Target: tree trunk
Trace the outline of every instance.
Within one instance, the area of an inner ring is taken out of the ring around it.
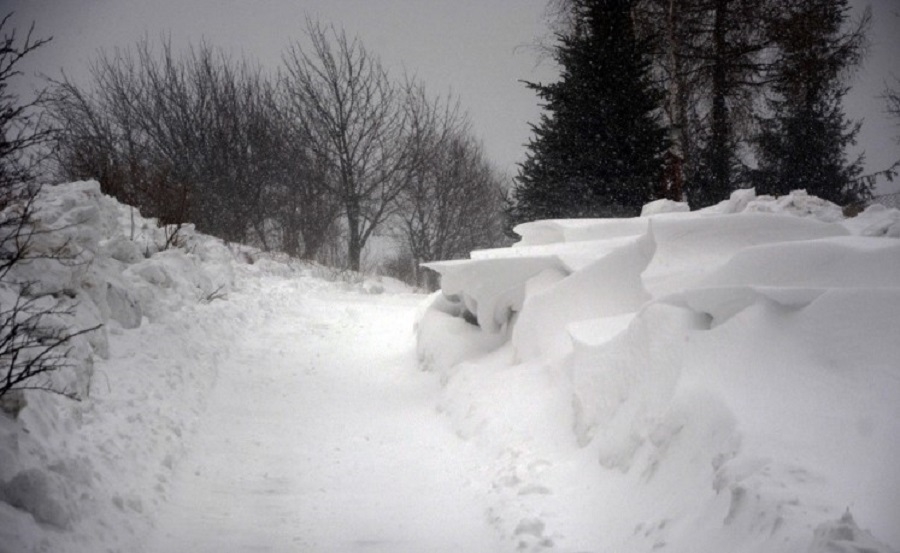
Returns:
[[[301,253],[300,248],[300,232],[297,226],[293,221],[289,221],[283,228],[282,248],[284,252],[293,257],[300,257]]]
[[[684,165],[686,149],[684,139],[684,132],[687,127],[686,114],[686,85],[682,71],[681,58],[679,52],[681,48],[679,29],[679,12],[677,8],[677,0],[669,0],[669,6],[667,22],[668,40],[668,53],[671,75],[669,83],[669,93],[671,124],[670,141],[671,139],[669,159],[673,162],[667,167],[669,185],[664,192],[664,197],[677,201],[683,201]]]
[[[353,271],[359,272],[361,259],[362,243],[360,232],[359,207],[357,203],[350,199],[346,208],[348,228],[348,257],[349,269]]]
[[[724,199],[730,189],[730,149],[729,145],[730,135],[729,116],[727,102],[728,91],[726,26],[727,18],[728,0],[717,0],[713,33],[714,53],[714,63],[712,79],[712,100],[710,154],[711,185],[705,194],[707,202]]]

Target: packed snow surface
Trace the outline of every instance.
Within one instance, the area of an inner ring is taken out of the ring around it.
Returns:
[[[74,341],[72,366],[54,375],[54,384],[81,397],[80,401],[30,391],[18,417],[0,413],[0,553],[69,552],[502,552],[888,552],[900,550],[900,344],[895,333],[900,301],[900,212],[876,206],[850,220],[837,207],[799,192],[774,200],[743,190],[716,207],[689,214],[681,204],[660,202],[633,220],[538,221],[518,228],[523,240],[512,248],[473,252],[472,259],[434,264],[443,275],[443,291],[424,297],[389,279],[368,279],[231,246],[184,227],[174,248],[162,248],[171,232],[102,194],[94,182],[47,187],[37,202],[41,227],[61,229],[36,239],[36,252],[68,247],[78,264],[40,260],[20,266],[16,278],[38,283],[32,293],[77,305],[71,328],[103,327]],[[0,301],[7,302],[12,289],[0,286]]]

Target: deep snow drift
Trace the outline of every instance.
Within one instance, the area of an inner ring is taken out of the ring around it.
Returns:
[[[518,226],[521,242],[509,249],[474,252],[471,260],[430,264],[442,274],[442,291],[434,295],[419,324],[418,356],[424,367],[439,373],[447,388],[442,406],[462,436],[482,444],[508,463],[507,473],[496,481],[498,502],[504,506],[494,522],[511,547],[525,550],[734,552],[891,551],[900,548],[900,341],[897,334],[900,294],[900,212],[874,206],[855,219],[844,220],[838,207],[798,192],[776,200],[740,190],[728,201],[699,213],[686,213],[682,205],[662,202],[645,208],[645,216],[636,219],[542,221]]]
[[[39,254],[67,244],[76,263],[39,260],[16,266],[14,279],[37,281],[42,293],[70,299],[78,305],[75,316],[65,322],[74,330],[105,324],[100,330],[74,339],[74,367],[52,374],[56,388],[76,392],[83,400],[78,402],[46,393],[26,392],[27,404],[16,420],[0,413],[0,552],[130,550],[135,539],[148,529],[158,508],[164,502],[172,470],[184,449],[183,439],[203,409],[208,388],[214,383],[217,361],[230,350],[229,339],[241,325],[240,315],[229,303],[212,299],[229,291],[233,280],[233,255],[223,244],[183,228],[184,249],[159,250],[165,239],[164,231],[132,210],[101,194],[96,182],[81,182],[45,188],[35,203],[39,229],[62,229],[54,233],[34,235],[33,252]]]
[[[704,213],[684,213],[684,206],[662,202],[647,206],[647,216],[628,220],[539,222],[520,227],[524,240],[514,248],[474,252],[471,260],[441,263],[444,291],[426,299],[387,279],[343,279],[337,273],[236,247],[183,228],[180,248],[159,251],[166,232],[100,192],[96,183],[74,183],[47,188],[37,204],[43,226],[64,228],[62,235],[40,235],[36,248],[72,247],[79,263],[24,265],[19,278],[39,281],[44,293],[79,304],[71,328],[105,327],[75,342],[73,367],[55,374],[56,383],[83,394],[82,402],[34,392],[17,419],[0,414],[0,552],[195,551],[478,552],[558,550],[571,553],[667,550],[691,552],[896,551],[900,545],[900,474],[895,461],[900,445],[900,348],[895,332],[900,306],[900,211],[874,207],[855,219],[844,219],[837,207],[799,193],[773,201],[746,191]]]

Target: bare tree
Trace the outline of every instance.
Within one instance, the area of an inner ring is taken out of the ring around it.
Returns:
[[[98,330],[100,326],[74,331],[67,328],[66,321],[72,321],[76,307],[59,302],[47,303],[47,296],[31,297],[29,288],[25,286],[11,290],[11,303],[0,306],[0,398],[18,390],[37,390],[59,394],[72,399],[80,399],[79,391],[56,385],[50,376],[55,372],[75,364],[70,355],[73,347],[72,340],[76,337]]]
[[[6,207],[10,202],[32,196],[33,190],[29,185],[33,178],[33,170],[40,147],[50,142],[53,137],[53,131],[42,124],[39,113],[34,108],[40,101],[40,95],[29,103],[20,103],[18,97],[10,91],[11,81],[22,74],[16,67],[22,59],[51,40],[33,38],[34,24],[30,27],[23,41],[19,42],[16,35],[16,30],[8,28],[12,14],[7,14],[0,21],[0,98],[0,208]]]
[[[886,85],[884,90],[883,97],[886,103],[886,112],[895,119],[897,124],[900,125],[900,78],[895,77],[893,86]],[[897,141],[900,142],[900,134],[897,135]]]
[[[888,115],[895,119],[896,123],[900,126],[900,78],[894,76],[894,82],[893,86],[886,84],[882,97],[885,102],[885,110]],[[863,184],[871,189],[876,185],[879,179],[884,178],[891,182],[900,175],[900,158],[890,166],[891,167],[858,177]],[[900,145],[900,132],[894,139]]]
[[[139,162],[142,156],[134,151],[137,145],[133,137],[133,129],[123,127],[98,99],[76,86],[63,75],[62,81],[56,82],[44,102],[60,132],[54,154],[58,178],[62,180],[73,180],[85,178],[93,178],[98,180],[104,193],[111,195],[128,204],[137,205],[137,199],[131,184],[139,178]]]
[[[358,271],[365,243],[401,209],[442,198],[441,182],[452,178],[447,171],[468,172],[465,196],[480,203],[469,210],[497,208],[498,185],[485,197],[476,182],[498,181],[469,132],[457,105],[448,101],[431,103],[418,85],[400,86],[390,79],[377,58],[341,31],[308,21],[309,46],[292,45],[283,56],[285,68],[274,83],[253,64],[232,61],[221,52],[203,44],[179,58],[166,41],[157,51],[144,39],[133,49],[101,55],[92,66],[93,89],[86,90],[64,77],[54,84],[46,106],[62,131],[57,156],[62,175],[68,178],[99,178],[103,189],[174,226],[190,220],[200,229],[232,241],[247,241],[307,258],[330,257]],[[432,236],[416,245],[419,261],[445,256],[445,240]],[[416,226],[450,232],[444,221],[430,222],[434,214],[422,213]],[[458,225],[458,230],[495,228],[495,224]],[[334,256],[338,237],[345,239],[345,254]],[[456,180],[446,194],[458,194]]]
[[[60,130],[56,157],[59,176],[65,179],[92,178],[99,180],[103,191],[141,209],[145,215],[159,218],[161,223],[183,223],[197,213],[188,213],[187,206],[198,185],[201,152],[196,147],[204,143],[194,136],[211,124],[207,109],[196,109],[198,104],[208,105],[211,86],[204,82],[197,95],[190,96],[188,77],[173,57],[169,45],[164,45],[161,60],[156,60],[147,40],[137,44],[136,52],[117,50],[112,54],[101,54],[91,65],[91,89],[80,87],[64,75],[52,87],[45,103],[49,114]]]
[[[309,148],[313,158],[321,162],[327,173],[326,185],[340,203],[346,223],[348,260],[351,270],[359,270],[361,254],[366,242],[394,211],[397,197],[406,185],[410,160],[410,147],[406,135],[406,115],[401,103],[400,90],[390,79],[377,57],[370,53],[358,39],[348,37],[344,32],[309,20],[307,26],[311,49],[307,52],[296,42],[284,54],[285,73],[281,80],[282,89],[290,104],[294,122]]]
[[[471,133],[467,116],[451,98],[429,98],[421,85],[408,84],[406,105],[412,154],[410,177],[401,195],[397,226],[411,265],[411,275],[416,285],[435,288],[437,275],[420,267],[423,262],[464,257],[474,249],[499,245],[503,240],[502,224],[503,192],[498,174],[487,160],[480,146]]]
[[[145,40],[136,47],[136,58],[125,56],[101,59],[97,65],[106,82],[115,83],[112,110],[126,124],[135,123],[140,137],[146,139],[150,155],[144,156],[149,175],[165,167],[168,179],[151,178],[146,183],[151,191],[163,186],[163,196],[188,196],[190,204],[189,218],[201,229],[231,241],[246,241],[249,231],[263,227],[259,215],[265,177],[261,174],[268,149],[262,144],[250,145],[250,134],[255,132],[259,141],[260,118],[259,97],[262,79],[258,69],[243,61],[236,63],[207,45],[192,48],[189,54],[179,59],[174,54],[169,43],[163,43],[158,56]],[[156,203],[154,211],[164,207]]]
[[[70,364],[69,351],[74,337],[97,329],[97,327],[73,332],[66,325],[75,308],[73,302],[56,298],[32,289],[33,283],[18,280],[17,269],[38,259],[62,262],[69,260],[67,243],[52,249],[36,247],[39,236],[61,230],[40,228],[36,220],[35,203],[40,187],[35,183],[34,172],[36,160],[41,158],[41,149],[54,138],[53,131],[43,125],[34,108],[41,99],[41,94],[31,103],[20,103],[17,97],[9,91],[11,80],[21,74],[16,67],[23,58],[51,40],[33,38],[33,24],[22,42],[17,40],[15,29],[7,29],[11,14],[0,20],[0,171],[0,409],[16,413],[24,404],[20,390],[37,389],[75,397],[77,392],[57,387],[49,377],[54,372]]]
[[[329,233],[334,233],[338,205],[333,192],[324,184],[331,173],[327,160],[310,147],[308,136],[297,127],[280,88],[256,65],[243,60],[235,61],[205,43],[178,57],[166,40],[156,49],[143,39],[133,49],[103,54],[91,64],[92,89],[82,88],[65,77],[55,83],[46,104],[61,130],[57,159],[62,178],[97,178],[105,192],[116,196],[169,226],[192,221],[201,230],[231,241],[249,242],[267,249],[280,249],[297,256],[314,257]]]
[[[266,222],[271,204],[275,203],[271,190],[277,183],[276,119],[270,114],[269,85],[258,67],[244,60],[236,62],[204,43],[178,58],[167,41],[157,51],[144,39],[133,49],[101,55],[91,66],[93,90],[85,90],[64,77],[54,85],[46,105],[62,130],[58,157],[61,175],[70,178],[98,178],[104,191],[141,208],[145,215],[159,217],[161,224],[195,223],[200,229],[234,242],[254,238],[266,246]]]
[[[307,136],[295,124],[289,105],[284,104],[285,95],[271,89],[269,96],[269,116],[273,118],[275,138],[273,145],[278,165],[275,169],[278,176],[273,200],[272,213],[279,219],[281,232],[281,248],[288,254],[307,259],[316,258],[324,244],[336,234],[335,224],[340,212],[340,205],[328,186],[329,170],[326,160],[318,156],[309,145]]]

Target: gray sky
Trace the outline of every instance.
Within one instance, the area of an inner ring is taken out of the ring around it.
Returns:
[[[873,12],[873,21],[870,37],[871,44],[868,58],[851,83],[853,87],[845,100],[845,109],[848,116],[854,120],[862,120],[863,124],[859,137],[858,150],[866,153],[866,172],[884,170],[900,158],[900,146],[896,139],[900,134],[900,120],[886,116],[884,102],[881,96],[887,83],[894,82],[896,88],[900,88],[894,78],[900,79],[900,0],[850,0],[859,14],[865,5],[871,5]],[[879,188],[884,192],[900,191],[900,183],[882,182]]]
[[[348,33],[358,35],[370,51],[375,52],[396,76],[405,70],[422,78],[433,93],[454,92],[472,115],[475,133],[484,141],[486,151],[499,167],[513,174],[530,133],[528,124],[537,120],[539,110],[535,96],[518,80],[554,80],[556,70],[548,63],[538,66],[535,51],[527,46],[546,32],[544,17],[545,0],[0,0],[0,12],[16,11],[15,22],[22,32],[34,20],[38,36],[54,36],[53,41],[30,57],[22,68],[30,75],[40,72],[58,77],[60,68],[76,77],[101,48],[127,47],[146,34],[153,40],[163,33],[170,34],[175,46],[205,39],[238,55],[244,53],[274,68],[279,62],[281,52],[290,41],[302,39],[306,14],[344,28]],[[875,13],[871,54],[865,67],[858,73],[846,105],[848,116],[865,119],[859,145],[865,150],[867,171],[883,170],[900,157],[900,146],[893,140],[900,128],[883,114],[883,101],[877,98],[890,74],[900,75],[900,0],[869,0]]]

